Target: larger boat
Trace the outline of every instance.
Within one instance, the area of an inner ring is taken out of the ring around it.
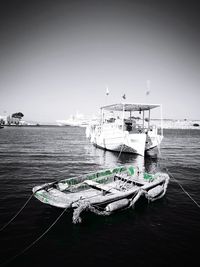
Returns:
[[[162,106],[159,104],[149,104],[127,103],[119,103],[101,107],[101,119],[99,123],[87,126],[86,131],[86,135],[89,139],[93,145],[103,149],[108,150],[119,152],[125,152],[138,154],[144,156],[145,152],[154,149],[154,150],[158,148],[163,138],[162,115]],[[151,117],[151,111],[156,108],[160,109],[159,115],[160,119],[154,120],[154,124],[152,124]]]

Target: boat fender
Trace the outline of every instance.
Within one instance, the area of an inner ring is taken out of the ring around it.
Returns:
[[[158,195],[163,192],[164,189],[163,186],[159,185],[153,188],[148,191],[148,196],[152,198],[156,197]]]
[[[117,210],[127,207],[129,204],[129,200],[125,198],[126,199],[122,199],[111,203],[106,206],[106,208],[105,208],[107,212],[111,212]]]

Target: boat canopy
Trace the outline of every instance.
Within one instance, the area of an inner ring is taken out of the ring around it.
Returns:
[[[120,104],[115,104],[101,107],[101,109],[112,111],[139,111],[150,110],[154,108],[162,106],[159,104],[146,104],[130,103],[118,103]]]

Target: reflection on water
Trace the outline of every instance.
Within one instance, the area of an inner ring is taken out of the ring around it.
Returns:
[[[100,166],[104,166],[107,168],[112,168],[116,166],[117,165],[132,165],[139,168],[140,171],[144,171],[152,173],[155,173],[156,171],[160,171],[158,158],[156,157],[152,157],[148,155],[145,155],[145,157],[139,155],[126,153],[122,153],[110,151],[105,150],[94,147],[90,148],[90,154],[91,156],[96,158]]]

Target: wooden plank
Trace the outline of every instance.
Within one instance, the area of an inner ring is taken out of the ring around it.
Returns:
[[[98,183],[94,181],[90,180],[85,180],[84,183],[85,183],[91,187],[93,188],[107,192],[115,193],[119,192],[118,190],[108,185]]]

